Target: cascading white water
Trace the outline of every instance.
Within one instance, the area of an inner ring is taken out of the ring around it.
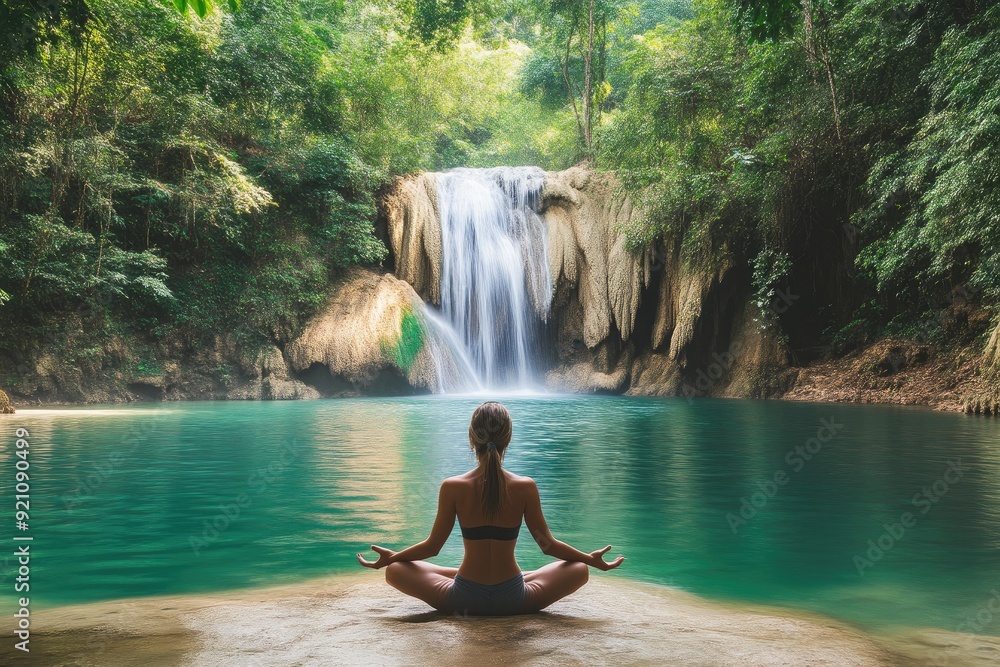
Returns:
[[[434,367],[437,384],[435,391],[439,393],[481,391],[485,390],[481,376],[470,357],[466,346],[452,326],[431,306],[424,304],[422,312],[427,334],[427,341]]]
[[[541,353],[543,329],[552,299],[551,278],[546,258],[544,225],[536,211],[545,173],[537,167],[502,167],[489,169],[456,169],[437,175],[437,194],[442,246],[441,285],[441,322],[431,312],[427,320],[437,332],[432,338],[452,349],[453,364],[472,370],[460,373],[466,378],[461,389],[529,389],[539,386],[537,359]]]

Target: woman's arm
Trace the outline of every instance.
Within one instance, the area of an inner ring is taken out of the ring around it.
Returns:
[[[361,553],[356,554],[361,565],[378,569],[395,562],[421,560],[432,557],[437,555],[450,535],[454,525],[456,514],[455,502],[451,487],[446,480],[440,487],[439,494],[438,511],[429,537],[422,541],[401,551],[397,552],[372,544],[370,548],[379,554],[379,558],[375,561],[368,561],[362,558]]]
[[[530,532],[543,553],[561,560],[582,562],[602,570],[608,570],[618,567],[624,560],[624,556],[620,556],[612,562],[603,561],[603,554],[611,549],[611,545],[588,554],[554,538],[549,530],[542,511],[539,493],[536,484],[529,478],[530,486],[528,500],[525,509],[525,521]]]

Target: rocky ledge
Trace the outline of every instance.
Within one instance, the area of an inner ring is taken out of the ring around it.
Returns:
[[[716,604],[674,589],[624,580],[619,576],[597,573],[583,589],[538,614],[493,618],[448,616],[402,595],[385,584],[380,573],[368,572],[332,577],[291,585],[221,594],[142,598],[33,611],[32,656],[46,664],[116,665],[282,665],[315,664],[397,665],[432,664],[441,666],[474,664],[589,665],[597,664],[703,666],[847,666],[932,665],[947,657],[950,667],[988,665],[1000,655],[1000,639],[936,631],[905,634],[883,641],[822,617],[768,608]],[[11,659],[9,644],[0,654]]]

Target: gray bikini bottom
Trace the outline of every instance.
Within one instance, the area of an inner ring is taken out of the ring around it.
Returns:
[[[486,585],[471,581],[459,575],[455,576],[454,583],[449,594],[450,612],[465,615],[508,615],[528,613],[530,601],[529,593],[525,585],[523,573],[519,573],[506,581],[491,585]]]

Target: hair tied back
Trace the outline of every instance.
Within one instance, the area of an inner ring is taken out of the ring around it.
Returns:
[[[468,434],[470,446],[476,453],[482,468],[483,477],[482,492],[483,514],[489,521],[497,516],[507,497],[507,481],[502,465],[503,453],[511,442],[512,430],[512,421],[509,413],[501,403],[494,401],[488,401],[476,408],[470,421]]]

